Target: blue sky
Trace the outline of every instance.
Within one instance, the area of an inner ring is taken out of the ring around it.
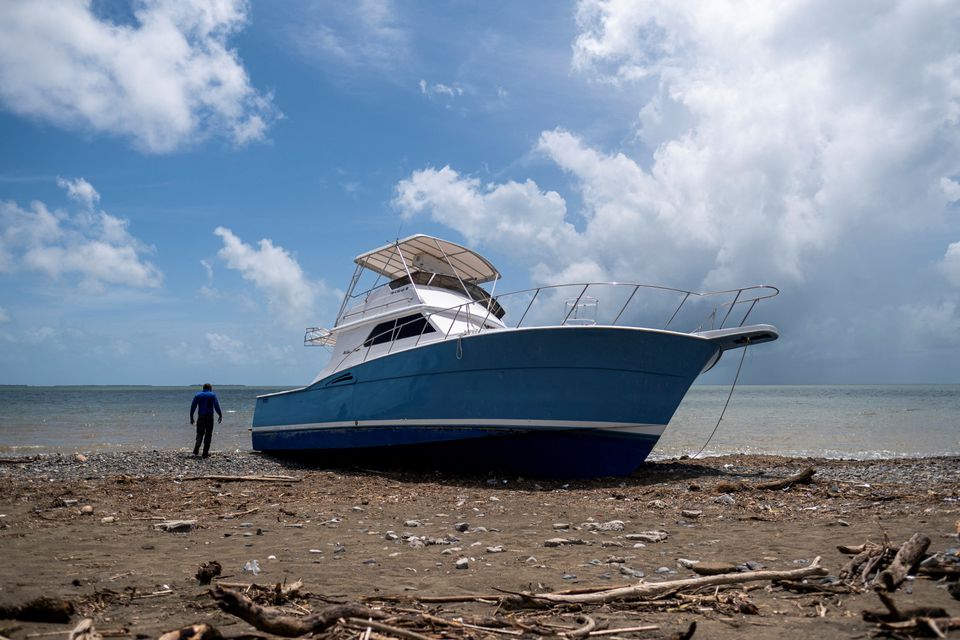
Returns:
[[[498,291],[564,281],[621,280],[706,290],[761,283],[777,284],[783,294],[755,311],[754,319],[779,325],[781,341],[750,351],[743,379],[752,383],[960,383],[960,7],[954,3],[797,1],[744,7],[733,2],[599,1],[523,3],[313,2],[37,0],[0,6],[0,384],[303,384],[321,368],[326,352],[301,346],[304,326],[331,324],[357,254],[400,236],[422,231],[472,246],[488,256],[506,276]],[[736,363],[727,361],[707,381],[728,382]]]

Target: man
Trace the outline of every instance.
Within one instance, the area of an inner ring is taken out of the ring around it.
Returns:
[[[197,412],[196,425],[196,439],[193,454],[198,455],[200,451],[201,441],[203,444],[203,458],[209,457],[209,450],[212,438],[214,410],[218,416],[218,424],[222,422],[222,412],[216,395],[212,390],[212,384],[204,383],[202,391],[195,395],[192,402],[190,412],[190,423],[194,425],[194,412]]]

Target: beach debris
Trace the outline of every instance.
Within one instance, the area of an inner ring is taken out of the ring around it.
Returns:
[[[80,508],[80,513],[83,515],[92,515],[94,511],[94,507],[91,505],[85,505]]]
[[[223,636],[216,628],[206,624],[194,624],[180,629],[167,632],[160,636],[158,640],[221,640]]]
[[[0,619],[13,619],[28,622],[68,623],[74,612],[74,605],[69,601],[48,597],[40,597],[28,601],[22,604],[9,606],[0,605]]]
[[[181,481],[192,481],[205,480],[223,482],[241,482],[245,481],[258,482],[300,482],[303,478],[287,475],[264,474],[260,475],[206,475],[188,476],[180,478]]]
[[[206,585],[210,584],[213,578],[221,575],[222,571],[222,567],[220,563],[214,560],[201,564],[197,571],[196,576],[197,579],[201,585]]]
[[[729,494],[735,492],[757,490],[776,490],[787,489],[797,484],[809,484],[816,472],[815,467],[809,467],[798,473],[783,479],[756,483],[749,483],[742,481],[720,481],[714,487],[716,492]]]
[[[193,530],[197,528],[197,520],[166,520],[164,521],[152,524],[154,529],[173,533],[185,533]]]
[[[92,618],[83,618],[69,633],[68,640],[102,640],[102,635],[97,632]]]
[[[253,559],[243,564],[242,571],[245,573],[251,573],[255,576],[259,574],[261,570],[258,560]]]
[[[662,542],[668,539],[668,533],[665,531],[644,531],[646,532],[641,532],[625,534],[624,538],[631,541],[638,541],[650,543]]]
[[[347,621],[356,619],[367,626],[387,616],[383,611],[358,604],[341,604],[324,607],[308,615],[302,616],[287,615],[276,609],[261,606],[248,597],[234,590],[217,586],[211,591],[211,595],[224,612],[238,617],[261,631],[284,637],[296,637],[323,631],[334,625],[341,618]],[[411,637],[404,634],[394,634],[399,637]]]
[[[923,561],[930,542],[929,537],[916,533],[900,547],[893,547],[886,538],[882,545],[868,541],[862,545],[854,546],[838,545],[838,550],[853,557],[840,569],[839,578],[848,584],[864,586],[877,585],[892,593],[906,580],[908,575],[916,573]]]
[[[113,523],[117,521],[117,518],[114,516],[107,516],[102,518],[101,518],[100,522],[104,524],[109,524]]]
[[[944,632],[960,628],[960,618],[950,617],[946,610],[938,607],[919,607],[907,609],[899,609],[891,597],[879,589],[874,591],[885,607],[887,611],[876,611],[864,610],[861,615],[864,621],[877,623],[882,630],[899,634],[905,633],[912,634],[917,633],[942,638],[946,637]]]
[[[820,557],[816,557],[807,567],[780,571],[772,570],[764,570],[655,582],[642,582],[636,585],[616,587],[582,593],[566,593],[562,592],[544,593],[523,592],[506,597],[502,604],[517,608],[551,606],[570,604],[588,605],[653,598],[683,590],[694,590],[706,587],[760,581],[789,580],[827,574],[827,570],[820,566]]]

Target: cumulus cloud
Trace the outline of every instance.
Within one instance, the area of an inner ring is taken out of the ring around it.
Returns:
[[[27,210],[12,202],[0,201],[0,274],[21,271],[36,271],[56,280],[75,273],[83,286],[92,291],[101,292],[109,285],[121,285],[137,288],[156,288],[162,283],[162,272],[142,256],[154,250],[129,233],[127,220],[115,217],[103,211],[93,211],[90,207],[100,197],[87,181],[80,178],[72,181],[59,180],[60,185],[84,207],[81,211],[73,213],[58,210],[52,211],[42,202],[32,202]]]
[[[82,177],[70,180],[59,177],[57,179],[57,185],[62,188],[66,189],[68,197],[82,205],[87,209],[91,209],[100,201],[100,196],[93,186]]]
[[[580,133],[559,128],[542,132],[535,149],[570,176],[583,210],[570,213],[558,195],[548,208],[551,228],[541,235],[527,233],[528,255],[560,272],[575,254],[595,264],[599,273],[718,288],[765,279],[803,283],[822,257],[854,233],[859,239],[923,228],[939,220],[956,182],[942,177],[960,173],[960,59],[955,5],[904,1],[883,5],[834,4],[808,0],[745,8],[734,2],[698,2],[581,0],[576,14],[580,32],[574,44],[573,66],[601,90],[610,83],[637,96],[637,137],[650,154],[634,156],[593,145]],[[397,206],[407,216],[423,212],[473,238],[516,221],[540,221],[548,192],[533,182],[482,185],[447,169],[418,171],[398,185]],[[502,191],[511,193],[510,213],[492,204]],[[571,229],[574,213],[585,221]]]
[[[939,265],[942,272],[954,286],[960,287],[960,242],[954,242],[949,245],[945,254]]]
[[[224,243],[217,256],[230,268],[239,272],[243,278],[253,283],[266,298],[271,309],[279,320],[287,324],[296,325],[308,320],[313,312],[317,296],[325,292],[323,283],[310,281],[294,257],[282,247],[275,246],[270,239],[261,239],[256,247],[246,244],[229,229],[219,226],[214,232]]]
[[[93,3],[70,0],[36,0],[0,4],[0,100],[10,111],[68,128],[108,133],[130,138],[139,149],[155,153],[169,152],[210,135],[223,135],[239,145],[263,139],[271,122],[278,116],[270,95],[255,91],[236,51],[228,48],[228,38],[245,25],[247,8],[245,0],[217,0],[213,2],[187,3],[176,0],[135,0],[133,24],[119,24],[97,17]]]

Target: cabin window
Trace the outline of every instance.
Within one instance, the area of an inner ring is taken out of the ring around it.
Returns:
[[[423,334],[433,333],[437,330],[420,313],[384,322],[377,324],[363,344],[366,347],[412,337],[417,337]]]

